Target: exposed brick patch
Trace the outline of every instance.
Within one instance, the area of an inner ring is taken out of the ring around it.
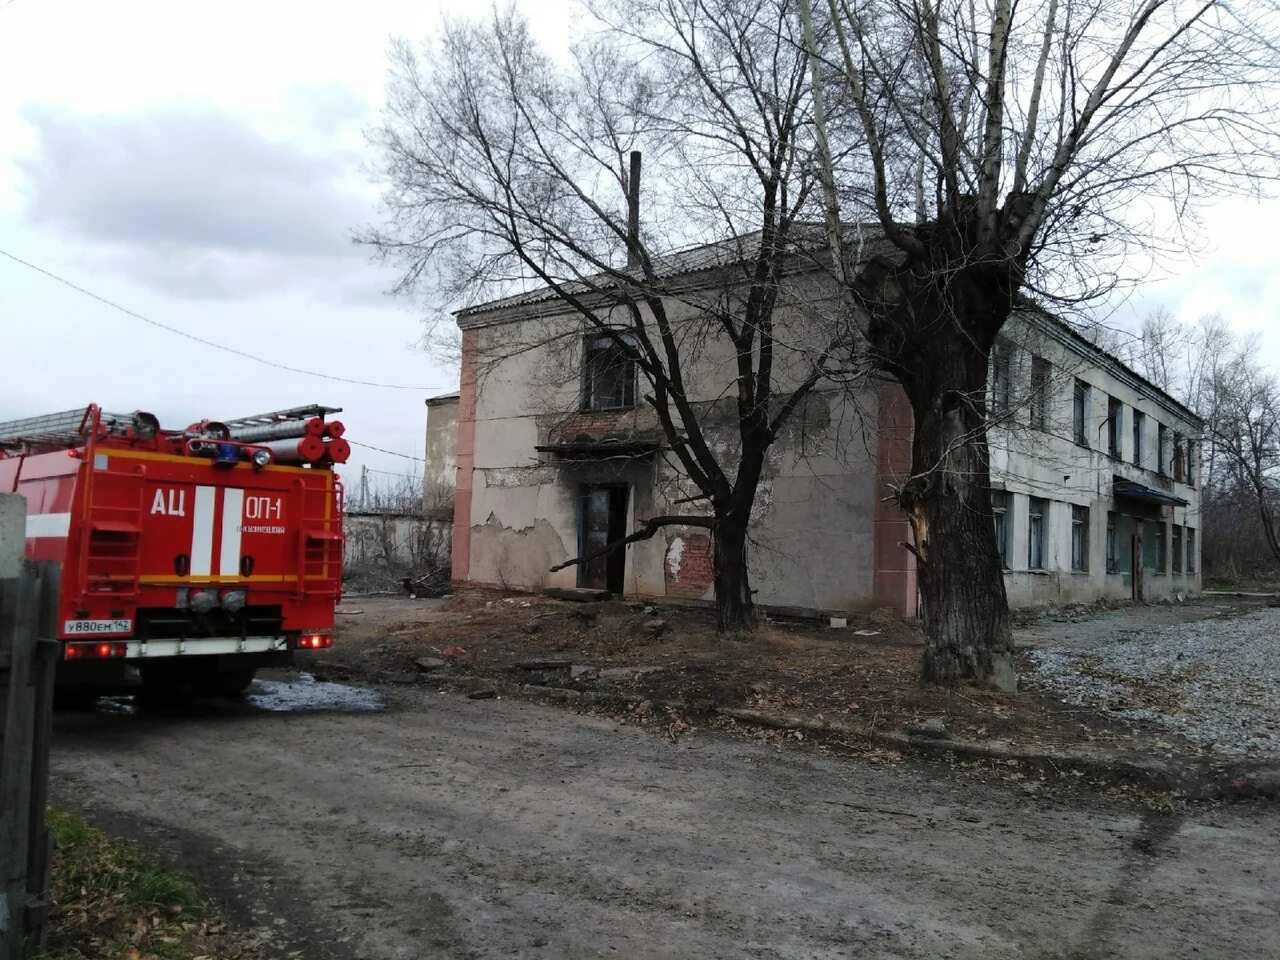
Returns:
[[[646,437],[654,431],[650,424],[642,424],[636,410],[618,410],[614,411],[582,411],[556,417],[543,419],[549,443],[558,444],[586,441],[595,442],[607,439],[628,440]]]
[[[667,594],[671,596],[696,598],[704,596],[712,584],[714,576],[714,546],[710,536],[702,534],[678,534],[669,542],[664,563],[664,576]]]

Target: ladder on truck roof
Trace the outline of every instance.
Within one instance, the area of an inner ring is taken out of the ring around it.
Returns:
[[[73,447],[82,444],[92,431],[94,408],[90,406],[62,412],[0,423],[0,446],[17,447],[28,445]],[[99,411],[99,422],[109,427],[118,424],[127,426],[133,423],[133,414],[110,414]]]
[[[239,429],[266,426],[293,420],[304,420],[316,417],[323,417],[330,414],[342,412],[342,408],[331,407],[315,404],[264,413],[223,421],[233,432]]]

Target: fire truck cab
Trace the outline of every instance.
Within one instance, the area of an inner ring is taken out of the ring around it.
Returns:
[[[288,665],[295,650],[330,646],[335,606],[341,595],[343,489],[333,468],[350,454],[340,421],[328,419],[338,408],[310,406],[224,421],[205,420],[180,430],[166,430],[148,413],[113,415],[91,406],[64,413],[0,424],[0,491],[23,494],[27,502],[26,557],[59,567],[56,637],[62,647],[56,682],[62,688],[100,689],[121,686],[135,667],[148,691],[233,695],[247,688],[259,667]]]

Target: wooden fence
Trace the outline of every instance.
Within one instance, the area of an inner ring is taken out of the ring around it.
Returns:
[[[23,561],[26,507],[21,496],[0,493],[0,886],[0,960],[17,960],[44,947],[45,928],[51,905],[49,893],[52,861],[52,840],[45,823],[54,674],[57,652],[55,637],[59,569],[54,564]]]

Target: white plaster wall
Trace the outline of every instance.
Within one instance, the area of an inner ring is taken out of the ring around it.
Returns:
[[[1007,421],[989,433],[993,482],[1011,493],[1011,570],[1005,583],[1012,606],[1129,597],[1132,590],[1126,573],[1107,574],[1105,564],[1107,511],[1131,515],[1141,509],[1126,501],[1117,502],[1111,493],[1115,475],[1166,490],[1190,503],[1187,507],[1166,507],[1161,511],[1166,528],[1166,570],[1148,570],[1144,580],[1146,597],[1157,597],[1200,590],[1199,556],[1194,574],[1174,574],[1171,569],[1172,523],[1196,528],[1196,553],[1201,547],[1199,488],[1164,477],[1155,470],[1157,422],[1169,427],[1168,457],[1172,455],[1174,433],[1197,438],[1200,429],[1152,388],[1126,381],[1113,369],[1091,363],[1056,338],[1047,335],[1035,325],[1015,319],[1005,331],[1014,348],[1012,371],[1016,407]],[[1030,495],[1051,500],[1046,569],[1042,572],[1028,571],[1028,512]],[[1046,429],[1032,428],[1025,390],[1029,389],[1032,354],[1047,358],[1054,366]],[[1089,571],[1070,570],[1071,504],[1089,507]],[[1077,377],[1091,386],[1086,425],[1087,450],[1073,440],[1072,396]],[[1115,397],[1123,403],[1119,458],[1107,453],[1107,397]],[[1132,411],[1136,408],[1146,414],[1143,465],[1132,464]]]

